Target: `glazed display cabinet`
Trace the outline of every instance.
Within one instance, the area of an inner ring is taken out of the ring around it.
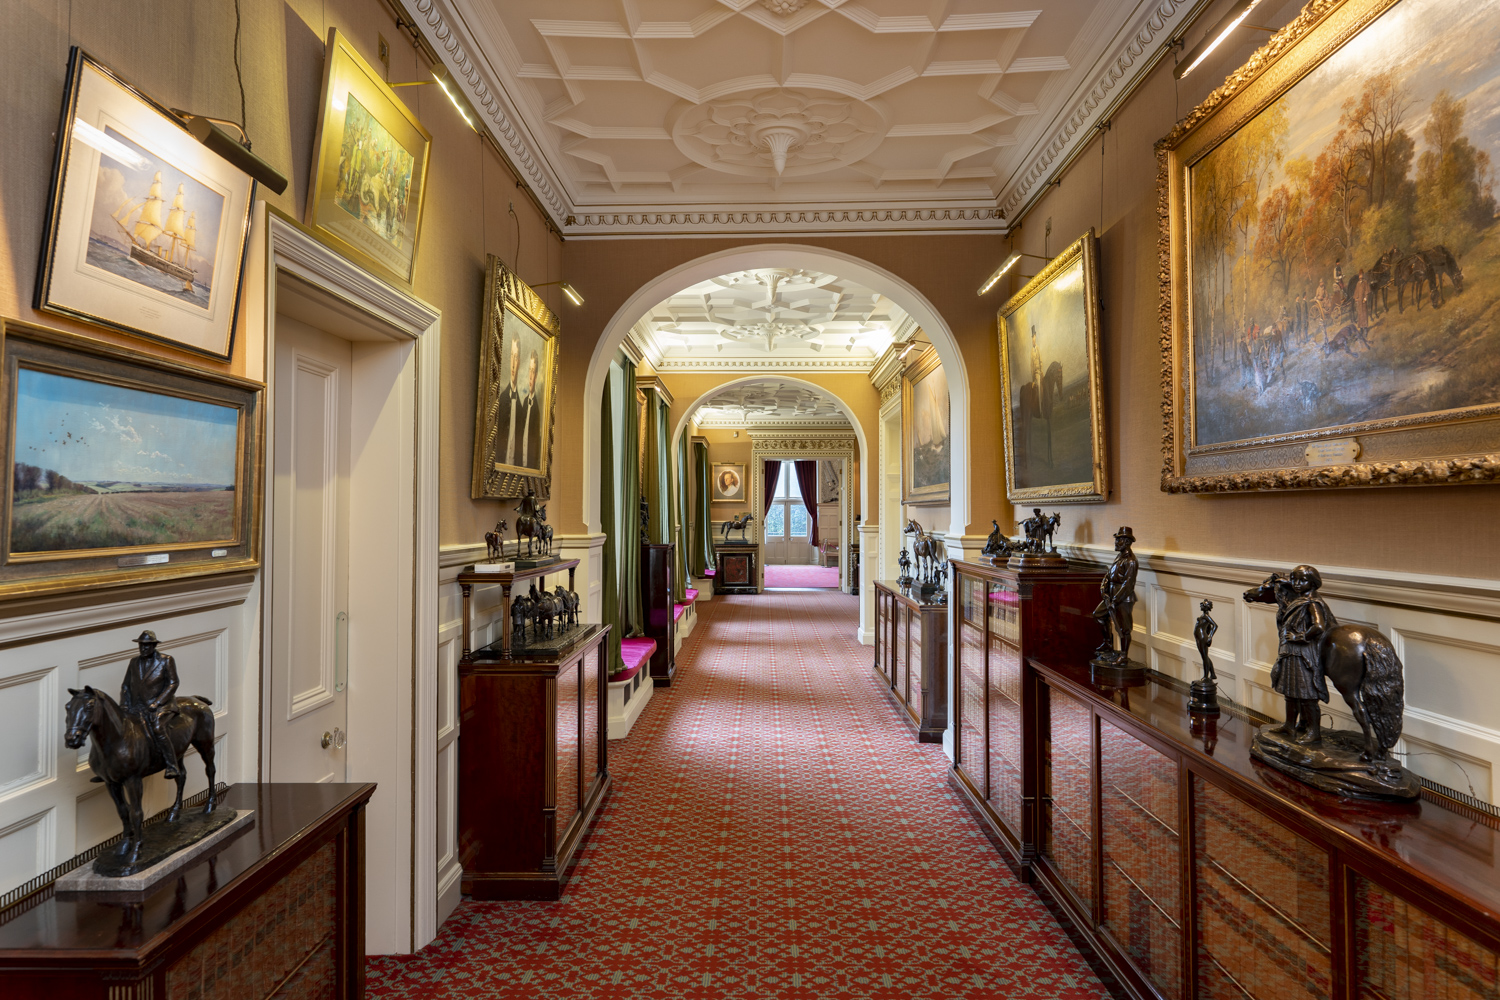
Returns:
[[[894,582],[880,581],[875,584],[876,625],[875,666],[884,686],[922,742],[941,743],[948,724],[948,609],[946,604],[924,603],[919,594],[902,588]]]

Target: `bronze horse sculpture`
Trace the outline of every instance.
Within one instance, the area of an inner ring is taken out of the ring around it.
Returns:
[[[139,719],[123,710],[110,695],[87,686],[81,690],[68,689],[71,697],[65,708],[67,728],[64,744],[71,749],[81,748],[87,739],[90,743],[89,763],[99,781],[105,783],[125,830],[118,854],[132,862],[138,857],[144,832],[143,779],[164,769],[162,756]],[[180,818],[186,777],[181,761],[186,748],[191,745],[203,760],[210,793],[203,813],[213,813],[217,803],[214,737],[215,723],[210,700],[201,696],[173,698],[164,727],[179,761],[175,801],[168,815],[169,822]]]
[[[1364,736],[1364,749],[1360,760],[1373,763],[1386,761],[1391,749],[1400,737],[1404,710],[1404,686],[1400,661],[1389,639],[1381,633],[1362,624],[1332,624],[1315,639],[1322,671],[1342,695]],[[1278,621],[1296,595],[1286,577],[1273,573],[1260,586],[1244,591],[1243,598],[1247,603],[1274,604],[1278,610]]]
[[[934,582],[934,565],[937,559],[936,541],[924,531],[920,523],[909,519],[903,533],[915,535],[912,547],[913,554],[917,562],[918,578],[921,582]]]
[[[487,547],[488,557],[492,560],[499,559],[502,553],[503,539],[503,533],[508,527],[507,521],[503,519],[496,523],[494,531],[486,532],[484,536]]]
[[[721,530],[725,544],[729,539],[729,535],[732,530],[740,530],[742,542],[745,537],[745,531],[750,523],[754,520],[753,514],[747,512],[724,521]]]

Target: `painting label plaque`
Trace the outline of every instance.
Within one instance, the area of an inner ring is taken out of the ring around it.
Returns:
[[[1325,466],[1347,464],[1358,458],[1361,450],[1359,444],[1352,437],[1311,443],[1304,450],[1308,466]]]

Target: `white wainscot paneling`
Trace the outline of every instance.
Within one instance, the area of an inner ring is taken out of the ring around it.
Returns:
[[[1500,755],[1500,684],[1500,625],[1470,622],[1461,639],[1458,632],[1443,634],[1406,628],[1395,629],[1392,636],[1405,667],[1407,712],[1403,735],[1408,758],[1406,763],[1416,772],[1448,786],[1490,802],[1494,801],[1492,774]]]
[[[0,718],[6,721],[0,728],[0,801],[55,778],[56,756],[52,748],[60,741],[59,730],[63,722],[56,681],[58,671],[54,666],[0,677]]]
[[[1366,624],[1390,637],[1404,665],[1406,714],[1397,753],[1417,774],[1488,802],[1495,802],[1494,774],[1500,770],[1500,585],[1493,580],[1414,577],[1375,570],[1320,566],[1324,579],[1323,595],[1340,622]],[[1211,598],[1219,627],[1212,653],[1222,696],[1276,720],[1284,717],[1284,699],[1270,688],[1270,673],[1277,660],[1279,642],[1274,605],[1243,603],[1242,594],[1273,571],[1287,573],[1292,566],[1234,561],[1189,554],[1153,552],[1137,548],[1141,563],[1136,620],[1137,639],[1150,651],[1150,665],[1168,675],[1190,680],[1201,672],[1192,633],[1200,599]],[[1331,690],[1330,703],[1324,707],[1325,725],[1356,728],[1339,692]],[[1104,546],[1066,546],[1070,556],[1103,565],[1114,557]],[[1149,624],[1141,605],[1150,607]]]
[[[7,636],[13,643],[0,658],[0,892],[4,892],[121,831],[120,820],[103,784],[91,783],[87,741],[81,750],[64,746],[66,689],[91,686],[117,700],[127,661],[138,652],[134,641],[144,627],[156,631],[162,650],[174,656],[180,679],[179,695],[202,695],[213,700],[216,726],[215,757],[219,780],[231,782],[240,778],[230,759],[237,725],[253,725],[255,705],[236,706],[230,695],[242,683],[246,650],[255,646],[244,641],[246,610],[239,602],[197,611],[204,600],[243,599],[249,585],[184,595],[151,608],[151,618],[53,637],[45,618],[9,620]],[[148,815],[170,805],[176,788],[158,774],[146,780],[144,806]],[[195,751],[188,751],[186,795],[206,788],[205,774]],[[90,610],[101,623],[129,620],[117,605],[102,605]],[[89,616],[70,613],[68,625],[86,630]]]

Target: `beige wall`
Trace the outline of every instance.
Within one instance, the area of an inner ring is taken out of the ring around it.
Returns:
[[[258,370],[264,347],[262,332],[239,329],[232,361],[220,366],[144,342],[39,313],[30,309],[70,43],[79,45],[165,105],[225,118],[238,117],[239,95],[232,66],[234,22],[230,5],[192,0],[56,0],[12,0],[6,3],[0,74],[5,90],[5,141],[0,144],[0,316],[19,317],[236,373]],[[442,310],[443,396],[441,403],[441,542],[475,542],[496,516],[498,504],[470,502],[468,487],[484,258],[488,251],[511,261],[516,257],[517,224],[506,211],[512,201],[520,223],[519,274],[533,284],[562,278],[562,246],[496,153],[469,129],[436,86],[402,88],[397,92],[434,136],[413,292]],[[320,104],[324,40],[330,27],[337,27],[374,64],[379,34],[391,45],[391,80],[430,79],[423,61],[380,0],[241,0],[243,23],[241,44],[249,131],[255,151],[292,180],[285,194],[262,198],[301,219]],[[556,287],[539,289],[548,305],[563,316],[565,343],[575,327]]]
[[[1097,139],[1025,219],[1013,245],[1019,250],[1042,255],[1046,219],[1052,219],[1052,237],[1044,245],[1053,253],[1092,226],[1100,228],[1103,359],[1111,497],[1106,503],[1066,507],[1059,540],[1108,544],[1117,525],[1132,525],[1141,548],[1219,556],[1469,577],[1496,577],[1494,553],[1500,549],[1500,489],[1484,485],[1261,493],[1220,496],[1167,495],[1160,490],[1162,424],[1159,346],[1156,165],[1152,143],[1171,129],[1178,106],[1184,116],[1246,54],[1242,49],[1217,66],[1187,78],[1177,94],[1168,60],[1114,117],[1101,155]],[[988,525],[988,516],[976,510],[971,531]],[[976,466],[985,453],[975,450]],[[991,293],[996,306],[1003,295]]]
[[[588,347],[564,352],[557,427],[562,441],[583,442],[584,410],[583,389],[595,343],[625,301],[642,286],[675,267],[708,254],[764,242],[793,243],[857,256],[906,280],[932,304],[951,328],[963,356],[970,385],[970,523],[988,525],[991,517],[1008,517],[998,456],[1000,429],[998,414],[998,345],[994,334],[995,302],[977,297],[974,292],[1005,254],[1005,241],[997,236],[983,235],[798,238],[786,235],[771,239],[688,239],[574,240],[564,243],[564,266],[568,280],[586,297],[586,305],[563,315],[569,343],[587,342]],[[555,519],[559,532],[583,532],[582,449],[565,450],[554,477]],[[861,418],[870,449],[878,448],[877,423],[878,398],[871,398],[868,419]]]

